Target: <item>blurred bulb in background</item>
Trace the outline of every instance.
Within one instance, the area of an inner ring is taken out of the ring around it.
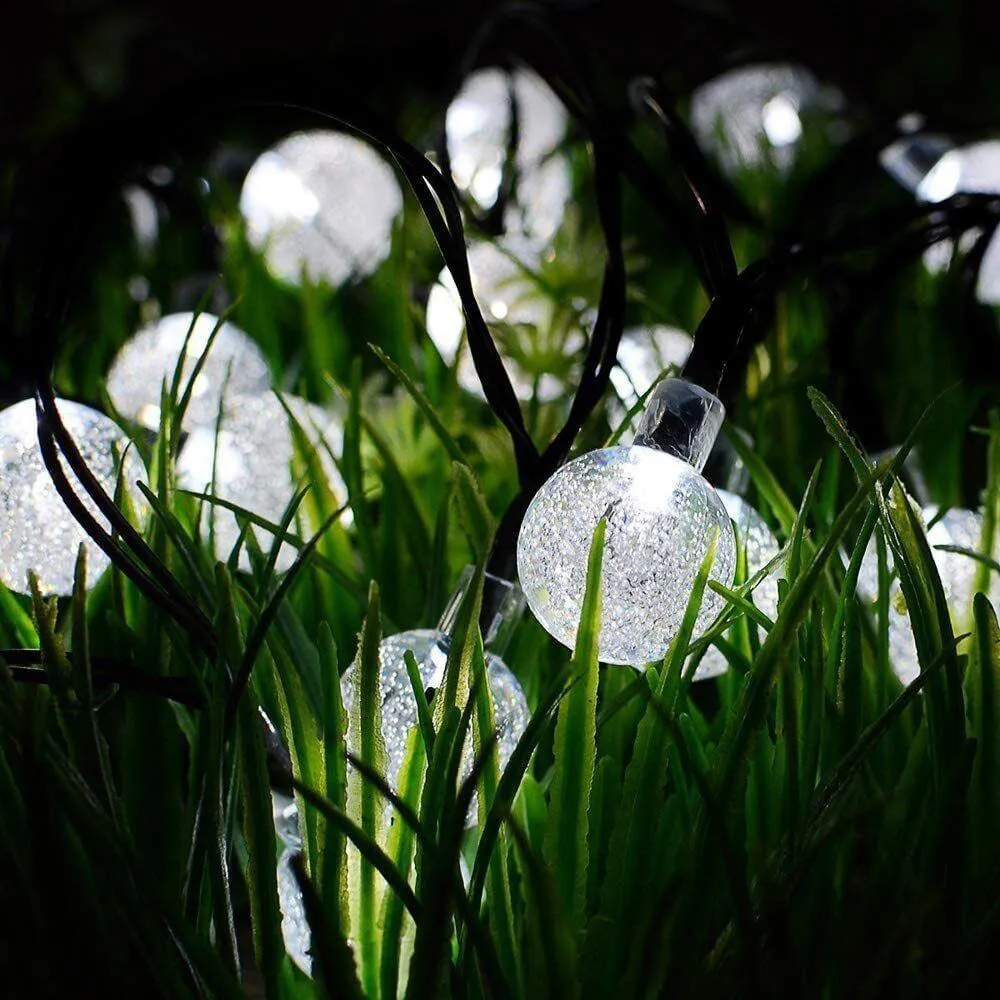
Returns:
[[[803,114],[806,110],[835,111],[842,105],[842,97],[832,88],[820,85],[810,72],[800,67],[781,65],[753,65],[729,71],[701,85],[691,94],[690,125],[702,149],[712,152],[728,173],[772,164],[779,169],[788,169],[794,160],[796,147],[803,135]]]
[[[979,565],[974,558],[958,553],[939,550],[938,546],[948,545],[978,552],[983,524],[982,513],[961,508],[950,508],[935,522],[939,509],[935,506],[926,506],[921,512],[922,521],[928,525],[927,537],[956,629],[964,627],[971,617],[974,588]],[[889,656],[894,671],[903,685],[911,683],[920,673],[914,636],[900,584],[894,570],[892,551],[887,547],[886,554],[890,583],[888,620]],[[865,554],[858,579],[858,594],[874,615],[879,591],[877,546],[873,535]],[[988,597],[995,607],[1000,607],[1000,580],[994,572],[991,576]],[[993,558],[1000,558],[1000,540],[995,540]]]
[[[276,393],[268,392],[253,396],[227,397],[219,425],[193,428],[180,450],[177,461],[177,485],[187,490],[211,493],[277,524],[300,485],[293,476],[293,463],[298,453],[294,429]],[[346,496],[346,489],[331,455],[339,455],[342,447],[342,428],[338,419],[325,409],[295,396],[282,396],[317,458],[327,486],[339,506]],[[239,537],[239,524],[233,511],[205,502],[207,516],[214,536],[214,549],[217,559],[226,560]],[[275,568],[282,572],[291,566],[298,552],[292,544],[282,543]],[[260,527],[252,528],[263,551],[268,552],[274,536]],[[252,566],[244,545],[239,558],[240,568],[247,571]]]
[[[511,127],[511,86],[517,104],[518,143],[514,161],[518,197],[508,206],[504,222],[506,231],[521,233],[541,243],[549,242],[560,225],[571,193],[571,174],[568,160],[556,150],[565,136],[568,118],[565,108],[550,88],[533,72],[519,68],[509,74],[498,68],[485,68],[470,74],[447,110],[445,126],[447,147],[454,182],[483,212],[493,208],[499,195]]]
[[[64,596],[73,592],[74,572],[80,544],[84,543],[87,550],[86,587],[93,587],[110,562],[71,514],[61,498],[45,466],[38,443],[35,400],[28,398],[0,411],[0,579],[7,588],[20,593],[29,593],[28,572],[35,570],[42,593]],[[108,495],[114,497],[120,477],[126,494],[139,513],[149,510],[135,482],[148,479],[144,464],[128,437],[110,418],[89,407],[60,398],[56,409],[86,464]],[[106,530],[110,527],[63,458],[58,459],[76,496]]]
[[[311,131],[292,134],[262,154],[247,173],[239,200],[249,246],[261,254],[272,276],[294,286],[304,279],[313,284],[324,282],[335,288],[352,279],[372,274],[390,254],[393,228],[403,206],[402,193],[393,170],[366,142],[335,131]]]
[[[120,349],[113,361],[107,377],[107,392],[114,406],[122,416],[150,430],[159,429],[161,393],[164,382],[169,388],[180,363],[178,401],[183,396],[197,363],[205,352],[214,329],[219,328],[192,387],[190,400],[182,425],[185,430],[201,426],[214,426],[225,394],[233,396],[261,393],[270,389],[270,371],[263,353],[254,341],[234,324],[207,313],[174,313],[142,328]]]

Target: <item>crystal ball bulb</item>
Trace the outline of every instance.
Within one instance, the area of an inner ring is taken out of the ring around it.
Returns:
[[[214,472],[214,494],[273,523],[279,523],[298,486],[293,474],[293,461],[298,453],[293,427],[276,393],[268,392],[258,395],[227,398],[219,425],[193,429],[179,452],[177,463],[177,480],[182,489],[211,492]],[[338,453],[342,443],[342,427],[332,414],[298,397],[286,395],[282,397],[316,455],[328,485],[338,503],[347,493],[330,452]],[[240,528],[234,513],[217,505],[211,507],[210,521],[217,559],[226,559],[239,537]],[[280,549],[276,566],[279,571],[289,569],[297,554],[295,547],[285,542]],[[273,537],[262,528],[253,529],[263,552],[269,550]],[[244,547],[240,560],[240,569],[250,570],[250,563]]]
[[[118,352],[107,375],[107,391],[117,411],[124,417],[151,430],[157,430],[160,422],[161,388],[165,382],[169,389],[179,364],[178,401],[186,390],[196,365],[208,346],[213,330],[220,326],[193,384],[183,423],[184,429],[215,424],[224,394],[233,396],[265,392],[270,386],[270,373],[264,354],[252,339],[235,325],[209,314],[175,313],[140,329]]]
[[[661,659],[678,631],[697,572],[716,533],[718,541],[711,577],[729,586],[735,569],[735,540],[729,516],[715,490],[687,463],[669,454],[641,446],[607,448],[585,454],[560,468],[542,487],[527,510],[518,540],[517,555],[520,582],[531,611],[556,639],[573,648],[585,594],[588,556],[594,532],[602,516],[607,520],[602,576],[603,601],[599,656],[603,662],[639,666]],[[703,632],[724,607],[723,598],[707,588],[694,634]]]
[[[278,861],[276,872],[278,898],[282,916],[281,923],[281,931],[286,952],[294,963],[307,975],[312,974],[311,935],[302,894],[291,863],[298,851],[286,847],[282,852]]]
[[[952,507],[927,529],[927,537],[956,629],[967,625],[972,613],[971,607],[978,567],[976,560],[959,553],[941,551],[937,546],[950,545],[978,552],[983,521],[981,512]],[[896,675],[904,685],[913,681],[920,672],[915,640],[898,577],[895,573],[892,552],[887,548],[886,553],[890,582],[888,613],[889,658]],[[874,612],[878,597],[878,560],[874,536],[866,549],[858,579],[858,593],[863,603]],[[1000,607],[1000,580],[992,573],[988,597],[995,607]],[[937,506],[927,506],[920,512],[924,523],[930,523],[938,514]],[[994,543],[993,559],[1000,557],[1000,539]]]
[[[402,193],[393,170],[367,142],[339,132],[319,130],[292,134],[262,154],[248,171],[239,200],[249,246],[261,253],[271,275],[292,285],[300,285],[304,276],[310,283],[324,282],[336,288],[350,279],[372,274],[390,253],[393,228],[403,206]]]
[[[386,779],[391,787],[396,788],[404,756],[407,736],[418,720],[417,705],[405,664],[405,652],[411,651],[416,661],[425,690],[437,689],[443,681],[449,646],[449,636],[437,630],[417,629],[388,637],[381,642],[379,649],[382,732],[388,757]],[[486,652],[486,666],[498,738],[497,751],[500,770],[505,766],[525,729],[530,716],[527,703],[518,681],[500,657]],[[344,708],[349,712],[353,703],[357,663],[350,666],[340,679]],[[469,738],[465,749],[461,772],[463,778],[470,774],[474,759]]]
[[[781,545],[759,513],[741,497],[726,490],[718,489],[717,493],[735,525],[738,545],[745,547],[747,579],[753,577],[779,555]],[[756,607],[771,619],[775,619],[778,608],[778,582],[782,574],[780,564],[774,567],[753,590],[752,598]],[[694,676],[695,680],[711,679],[728,671],[728,662],[722,652],[714,646],[710,646],[700,661]],[[764,632],[758,627],[758,635],[763,642]]]
[[[71,595],[79,544],[85,543],[88,555],[86,585],[91,588],[109,564],[109,558],[95,545],[64,504],[46,468],[38,444],[34,399],[26,399],[0,412],[0,580],[12,591],[28,593],[28,570],[35,570],[43,594]],[[110,419],[93,408],[59,399],[56,406],[63,422],[92,473],[111,497],[115,493],[121,462],[124,488],[139,510],[146,506],[134,483],[147,477],[145,466],[124,432]],[[109,526],[63,458],[59,460],[76,495],[105,528]]]

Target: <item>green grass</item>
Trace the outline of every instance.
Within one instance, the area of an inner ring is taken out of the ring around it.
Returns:
[[[413,734],[387,825],[374,653],[380,634],[433,624],[465,563],[483,565],[494,526],[517,489],[512,450],[484,404],[462,392],[425,337],[409,287],[435,274],[434,255],[410,205],[392,259],[371,283],[337,292],[277,287],[234,234],[226,261],[236,320],[263,342],[281,386],[343,401],[348,522],[306,448],[298,457],[307,490],[280,526],[304,556],[284,577],[246,533],[252,573],[216,563],[198,527],[201,499],[174,489],[171,468],[175,387],[164,403],[164,434],[137,442],[148,464],[151,513],[144,537],[209,620],[218,644],[213,657],[113,569],[92,592],[59,602],[0,593],[0,638],[6,648],[39,648],[48,684],[18,684],[0,667],[0,978],[5,996],[346,997],[973,996],[995,973],[1000,924],[1000,625],[981,595],[955,636],[927,541],[895,478],[902,460],[873,469],[828,396],[851,399],[830,365],[830,286],[791,287],[781,300],[776,328],[756,352],[732,417],[755,434],[749,496],[780,535],[788,568],[776,621],[763,620],[737,586],[715,636],[750,614],[764,629],[731,632],[733,669],[717,681],[693,685],[685,669],[698,587],[677,647],[644,674],[596,664],[601,539],[595,538],[588,603],[575,652],[559,647],[528,617],[505,657],[527,694],[533,719],[505,770],[496,767],[477,613],[482,575],[468,593],[452,641],[445,683]],[[989,460],[976,463],[968,397],[947,393],[919,424],[924,407],[954,382],[968,344],[959,337],[951,353],[927,316],[917,319],[941,369],[906,347],[913,330],[886,329],[879,351],[896,359],[867,384],[900,442],[912,431],[941,503],[961,499],[964,454],[994,526],[1000,494],[1000,433],[986,430]],[[273,719],[292,758],[304,850],[302,889],[313,932],[313,981],[287,959],[281,937],[267,754],[257,708]],[[667,236],[650,240],[633,204],[627,229],[641,249],[630,272],[630,318],[693,323],[704,300]],[[885,611],[870,617],[853,595],[861,556],[873,533],[893,555],[917,638],[922,676],[904,691],[887,663]],[[183,682],[195,705],[98,682],[107,661],[134,676]],[[948,277],[935,286],[916,266],[882,293],[879,310],[947,295]],[[594,220],[585,214],[580,246],[560,244],[559,288],[593,272]],[[81,341],[71,333],[56,385],[99,400],[99,366],[73,369]],[[557,429],[566,401],[525,404],[529,430],[543,443]],[[126,315],[91,342],[92,356],[108,357],[128,331]],[[337,677],[356,659],[360,692],[347,718]],[[579,449],[597,446],[615,430],[600,410],[581,434]],[[480,752],[472,780],[457,781],[468,732]],[[343,739],[354,732],[359,761],[348,769]],[[761,234],[738,234],[738,250],[755,245]],[[479,822],[464,829],[474,791]]]

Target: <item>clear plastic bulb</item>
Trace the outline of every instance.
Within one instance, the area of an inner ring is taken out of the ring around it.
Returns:
[[[738,545],[745,547],[747,579],[751,578],[774,560],[780,554],[780,544],[760,514],[741,497],[724,489],[717,489],[717,493],[735,525]],[[779,563],[764,577],[753,591],[752,598],[757,608],[771,619],[775,619],[778,607],[778,582],[782,574]],[[729,665],[723,653],[716,646],[710,646],[699,663],[694,676],[694,680],[705,680],[719,676],[728,670]],[[763,630],[758,628],[758,635],[762,641],[764,637]]]
[[[572,649],[582,613],[589,551],[595,529],[602,518],[607,521],[602,572],[602,603],[599,656],[603,662],[641,667],[662,659],[681,624],[694,581],[714,538],[717,542],[710,577],[727,585],[732,582],[736,555],[732,524],[721,499],[700,473],[725,416],[721,402],[710,393],[682,379],[664,379],[650,396],[634,444],[592,451],[559,468],[535,495],[523,519],[517,545],[517,562],[521,585],[534,616],[556,639]],[[695,637],[704,631],[725,605],[721,596],[707,589],[695,624]]]
[[[270,387],[270,373],[264,354],[253,340],[235,325],[210,314],[174,313],[143,327],[118,351],[107,376],[107,392],[116,409],[124,417],[155,432],[159,427],[162,385],[171,386],[177,366],[181,365],[178,400],[186,390],[196,365],[207,349],[212,331],[219,325],[218,332],[191,389],[191,396],[183,421],[183,429],[214,425],[223,397],[263,393]],[[190,331],[186,352],[183,347]]]
[[[71,595],[79,545],[84,542],[87,550],[86,587],[92,587],[111,561],[92,541],[64,504],[46,468],[38,445],[35,401],[28,398],[0,411],[0,580],[12,591],[28,593],[28,570],[35,570],[42,594]],[[148,509],[135,483],[148,477],[144,463],[121,428],[105,415],[89,407],[61,399],[56,403],[59,415],[87,465],[109,496],[114,496],[119,479],[119,468],[125,493],[140,514]],[[63,458],[59,461],[74,491],[86,508],[106,528],[110,527]]]
[[[976,560],[958,553],[942,551],[937,547],[947,544],[978,552],[983,522],[982,513],[962,508],[950,508],[932,525],[939,509],[933,505],[922,508],[921,517],[925,524],[932,524],[927,530],[927,536],[954,624],[958,628],[965,627],[972,613],[972,601],[978,568]],[[887,547],[886,556],[890,582],[888,613],[889,658],[896,675],[904,685],[911,683],[919,674],[919,664],[914,636],[901,587],[895,571],[892,551]],[[878,559],[874,535],[866,550],[858,578],[858,593],[863,603],[874,612],[878,598]],[[995,573],[991,575],[988,597],[995,607],[1000,607],[1000,580]],[[994,543],[993,559],[1000,557],[1000,539]]]
[[[178,485],[187,490],[211,492],[214,471],[215,494],[274,523],[279,523],[298,486],[293,476],[293,461],[296,453],[294,429],[275,392],[227,398],[217,435],[215,425],[193,429],[181,448],[177,462]],[[346,496],[346,488],[329,453],[339,454],[342,443],[342,428],[335,416],[317,405],[294,396],[282,396],[317,456],[329,487],[338,502]],[[239,538],[240,528],[235,514],[218,505],[208,505],[216,558],[226,559]],[[294,546],[286,542],[280,548],[276,567],[280,572],[290,568],[298,552]],[[269,549],[274,537],[260,527],[252,528],[263,551]],[[240,557],[240,569],[249,570],[251,563],[244,547]]]
[[[390,636],[382,641],[379,650],[382,733],[388,757],[386,779],[391,787],[396,788],[405,753],[407,735],[417,723],[417,705],[405,664],[405,652],[413,652],[425,690],[437,689],[443,681],[450,639],[443,631],[428,629],[417,629]],[[530,715],[526,700],[518,682],[503,660],[487,651],[486,666],[498,737],[497,750],[499,767],[504,768],[525,729]],[[357,665],[353,663],[341,677],[342,698],[348,713],[353,703]],[[469,776],[473,763],[470,740],[464,752],[461,777]]]
[[[393,226],[403,207],[402,193],[393,170],[366,142],[335,131],[311,131],[291,134],[261,155],[248,172],[241,191],[240,208],[250,246],[264,256],[265,264],[273,276],[292,285],[299,285],[304,277],[311,283],[325,282],[336,288],[350,279],[371,274],[390,255]]]

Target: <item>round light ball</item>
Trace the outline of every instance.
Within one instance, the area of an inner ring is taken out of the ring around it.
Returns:
[[[162,386],[171,386],[176,369],[180,365],[178,402],[185,392],[199,360],[204,355],[214,329],[220,326],[194,383],[182,426],[185,430],[215,424],[224,394],[234,396],[261,393],[270,388],[270,373],[265,356],[255,342],[239,328],[210,314],[174,313],[142,328],[118,351],[107,376],[107,391],[117,411],[124,417],[150,430],[159,429]]]
[[[641,446],[607,448],[585,454],[560,468],[542,487],[527,510],[518,540],[517,555],[520,582],[531,611],[554,637],[572,649],[582,613],[589,552],[594,532],[602,516],[607,519],[602,577],[603,596],[599,656],[603,662],[641,667],[663,657],[680,626],[695,578],[716,532],[718,541],[711,577],[729,586],[735,569],[735,540],[729,516],[716,492],[690,465],[669,454]],[[707,589],[695,626],[695,635],[705,631],[724,606],[722,597]]]
[[[756,510],[741,497],[724,489],[717,489],[717,493],[735,526],[738,545],[745,547],[747,579],[751,578],[771,563],[780,554],[780,544],[767,524]],[[776,565],[760,582],[753,591],[752,598],[757,608],[773,621],[776,617],[778,608],[778,582],[782,574],[780,565]],[[696,668],[694,680],[703,680],[716,677],[726,672],[730,666],[723,653],[714,646],[710,646]],[[758,635],[763,642],[764,632],[758,627]]]
[[[388,637],[381,642],[379,652],[382,732],[387,754],[386,780],[395,790],[403,762],[408,734],[418,721],[417,705],[405,664],[405,652],[411,651],[416,661],[425,690],[437,689],[443,682],[450,640],[446,634],[437,630],[416,629]],[[487,651],[486,667],[497,732],[497,753],[500,770],[505,766],[525,729],[530,716],[526,700],[518,682],[501,658]],[[351,665],[341,678],[342,701],[349,713],[353,702],[358,668],[356,663]],[[468,776],[474,763],[470,739],[465,748],[461,771],[462,778]]]
[[[293,427],[276,393],[268,392],[258,395],[227,398],[217,435],[215,426],[194,428],[181,448],[177,462],[177,477],[180,488],[210,493],[214,470],[214,495],[278,524],[298,487],[293,475],[293,461],[297,452]],[[342,429],[338,421],[325,410],[298,397],[287,395],[282,397],[318,458],[328,486],[339,502],[347,493],[330,452],[339,453],[342,442]],[[241,534],[235,514],[220,506],[205,502],[211,507],[210,520],[216,558],[226,560]],[[295,547],[285,542],[279,550],[276,567],[279,572],[289,569],[298,553]],[[255,526],[253,530],[263,551],[268,551],[274,539],[269,533]],[[244,547],[240,555],[240,569],[249,570],[251,563]]]
[[[258,157],[245,178],[239,203],[250,247],[261,253],[272,276],[296,286],[304,277],[313,284],[324,282],[336,288],[352,278],[372,274],[389,255],[394,224],[403,207],[402,193],[392,168],[366,143],[349,135],[332,131],[295,132]]]
[[[938,546],[949,545],[978,552],[983,522],[982,513],[962,508],[951,508],[927,529],[927,537],[955,626],[964,627],[971,615],[971,605],[979,567],[977,561],[963,554],[939,550]],[[891,550],[887,548],[886,556],[890,582],[888,621],[889,656],[894,672],[904,685],[911,683],[920,673],[915,640]],[[873,536],[866,550],[858,577],[858,593],[863,602],[874,612],[879,592],[877,547]],[[1000,607],[1000,581],[995,573],[991,575],[988,597],[995,607]],[[923,521],[929,525],[937,515],[939,507],[929,506],[920,511]],[[994,544],[993,559],[1000,557],[1000,538]]]
[[[11,590],[27,594],[29,569],[36,572],[42,594],[69,595],[73,590],[75,564],[81,542],[87,550],[86,587],[91,588],[110,563],[108,558],[92,541],[65,506],[45,466],[38,444],[35,402],[30,398],[0,411],[0,580]],[[109,496],[114,496],[122,463],[121,478],[128,496],[140,510],[146,505],[135,484],[147,476],[144,463],[121,428],[103,414],[85,405],[58,399],[56,409],[85,462]],[[63,458],[59,460],[76,495],[105,528],[110,527]]]

